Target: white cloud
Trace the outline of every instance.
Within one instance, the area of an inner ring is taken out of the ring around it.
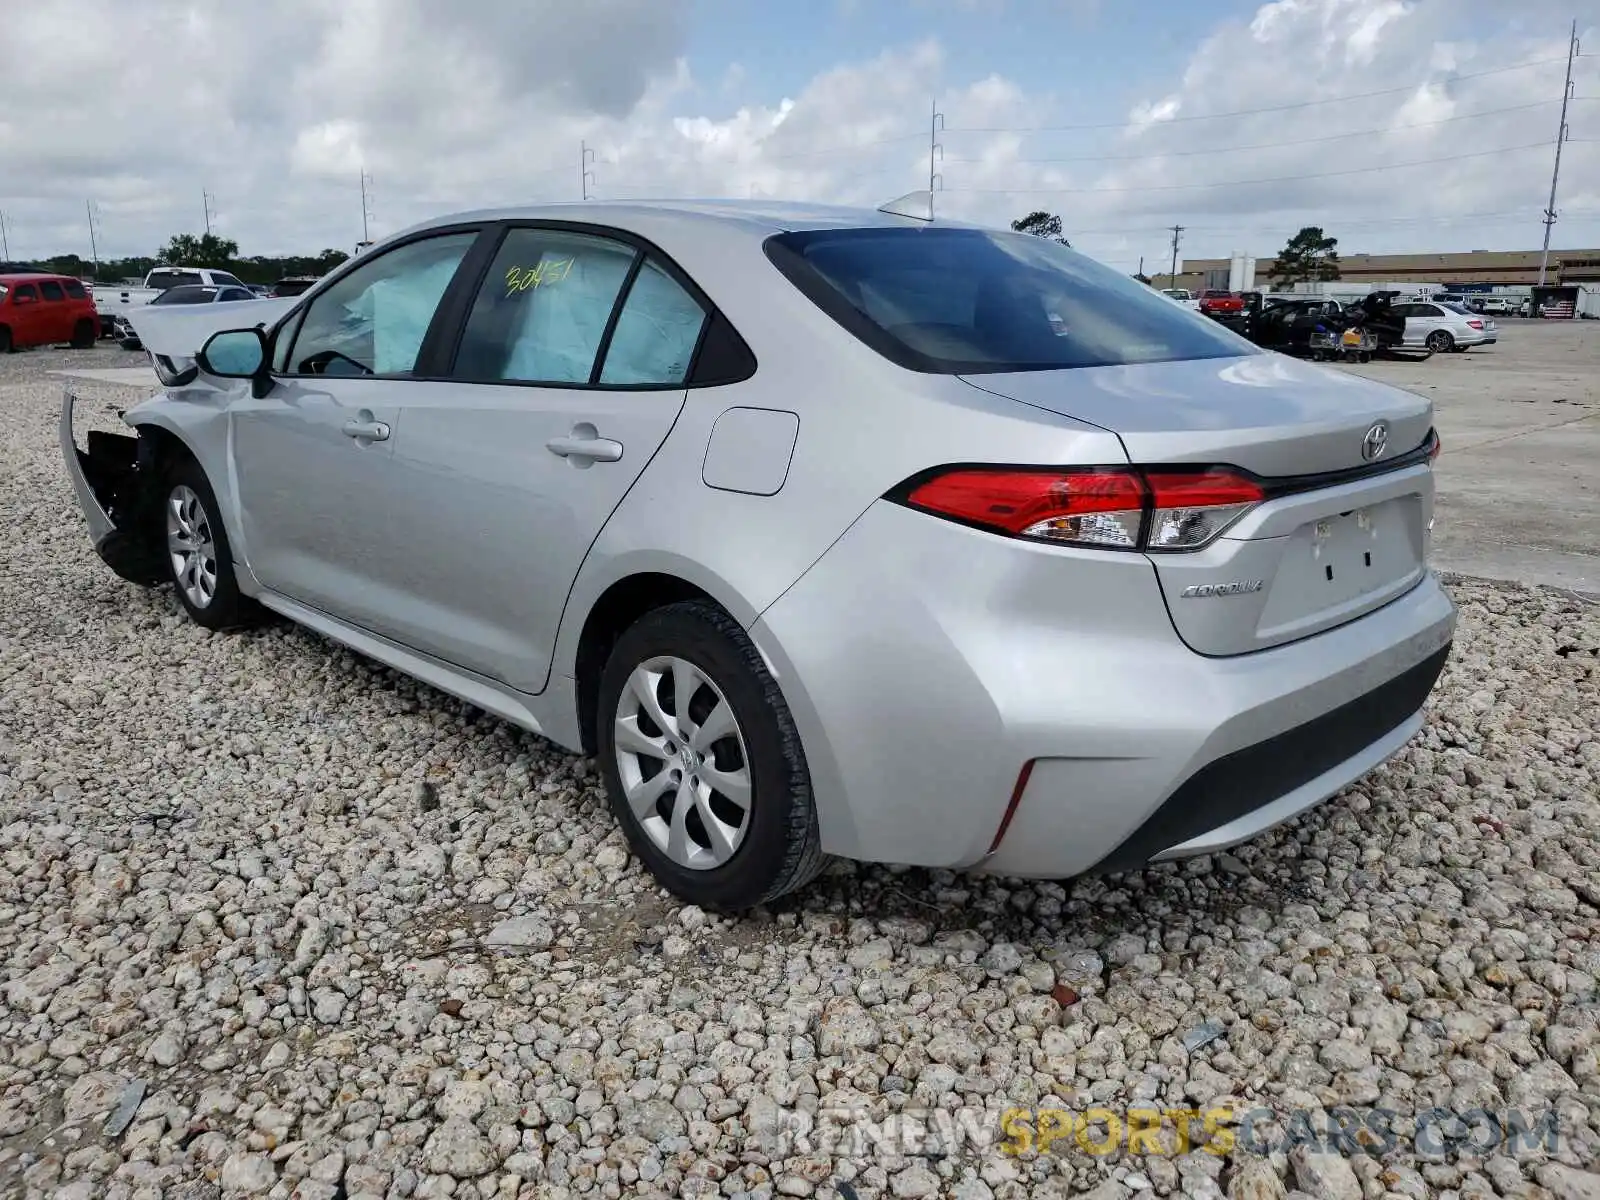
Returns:
[[[1486,74],[1508,64],[1564,56],[1563,30],[1509,15],[1493,0],[1458,0],[1444,24],[1436,6],[1398,0],[1274,0],[1244,20],[1218,23],[1174,74],[1138,89],[1139,63],[1127,63],[1122,123],[1107,127],[1007,74],[958,72],[934,38],[863,50],[786,95],[768,89],[758,63],[690,63],[687,0],[476,0],[286,0],[258,7],[192,0],[141,0],[141,22],[128,22],[123,0],[7,10],[7,107],[0,123],[3,196],[14,258],[89,248],[82,203],[97,201],[104,254],[148,253],[172,234],[200,226],[202,188],[216,196],[217,225],[249,254],[349,247],[361,233],[360,171],[372,173],[375,234],[439,212],[505,202],[577,198],[581,142],[594,151],[592,192],[602,197],[747,195],[873,205],[927,184],[930,99],[944,115],[941,212],[1000,222],[1037,207],[1060,212],[1075,243],[1130,268],[1142,252],[1165,262],[1163,225],[1186,224],[1185,253],[1223,252],[1237,244],[1268,254],[1302,223],[1324,224],[1347,250],[1536,243],[1551,150],[1505,150],[1553,138],[1560,64]],[[1600,207],[1600,157],[1574,143],[1563,166],[1561,245]],[[1574,135],[1600,136],[1600,104],[1576,105]],[[1577,94],[1600,95],[1600,62],[1583,58]],[[1052,0],[1079,23],[1097,18],[1094,0]],[[1431,166],[1345,174],[1361,167],[1448,158]]]

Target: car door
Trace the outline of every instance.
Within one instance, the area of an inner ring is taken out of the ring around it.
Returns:
[[[47,343],[58,343],[70,340],[72,331],[73,315],[61,282],[54,280],[41,280],[39,284],[40,304],[39,308],[40,340]]]
[[[430,386],[417,381],[415,369],[442,298],[478,235],[478,226],[420,236],[361,262],[299,308],[274,332],[272,386],[259,398],[247,384],[230,403],[231,441],[240,525],[249,566],[262,586],[353,623],[383,633],[401,602],[384,585],[397,577],[383,556],[392,552],[392,439],[407,390]]]
[[[37,285],[31,282],[14,285],[7,321],[11,328],[13,345],[19,348],[39,344],[45,340],[44,331],[48,319],[44,316]]]
[[[517,225],[507,229],[470,303],[452,361],[453,382],[409,388],[397,422],[391,504],[395,542],[385,557],[386,587],[402,597],[401,640],[430,654],[530,693],[544,689],[565,598],[591,543],[668,434],[685,401],[687,374],[709,310],[674,269],[630,241],[577,226]]]

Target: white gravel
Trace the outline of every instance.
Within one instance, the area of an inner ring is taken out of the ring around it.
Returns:
[[[843,865],[777,911],[733,922],[670,902],[631,859],[604,809],[593,765],[290,626],[216,637],[185,621],[171,595],[122,584],[93,557],[61,468],[53,430],[60,386],[42,373],[65,362],[126,365],[107,351],[0,358],[0,724],[0,1195],[64,1197],[685,1196],[1126,1196],[1599,1197],[1600,1105],[1600,609],[1560,593],[1457,582],[1462,631],[1424,734],[1397,760],[1319,811],[1225,856],[1067,887]],[[782,1138],[800,1114],[900,1113],[939,1129],[961,1112],[993,1129],[1007,1107],[1207,1107],[1221,1101],[1277,1112],[1379,1105],[1409,1117],[1432,1106],[1559,1113],[1559,1147],[1424,1158],[1406,1137],[1381,1157],[1316,1151],[1095,1157],[1064,1141],[1047,1155]]]

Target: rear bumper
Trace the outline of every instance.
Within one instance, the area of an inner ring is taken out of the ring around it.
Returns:
[[[794,712],[812,772],[825,849],[847,857],[1041,877],[1064,877],[1212,850],[1244,840],[1326,798],[1394,754],[1419,727],[1422,702],[1441,669],[1455,625],[1454,607],[1432,575],[1382,608],[1339,627],[1278,648],[1223,658],[1198,656],[1177,638],[1150,563],[1142,557],[1025,544],[980,533],[882,502],[874,506],[752,629]]]

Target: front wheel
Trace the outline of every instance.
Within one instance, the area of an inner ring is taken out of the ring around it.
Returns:
[[[623,633],[612,650],[601,677],[597,718],[599,762],[612,808],[633,850],[663,885],[684,900],[708,908],[738,910],[771,900],[808,883],[824,865],[808,769],[793,719],[775,680],[739,624],[709,601],[687,601],[652,611]]]
[[[1443,353],[1454,349],[1454,338],[1447,330],[1435,330],[1426,337],[1425,346],[1434,353]]]
[[[180,602],[194,622],[214,631],[249,625],[258,612],[256,604],[239,591],[230,547],[215,495],[203,471],[193,459],[185,457],[174,464],[168,474],[157,536],[163,539],[170,577]]]

